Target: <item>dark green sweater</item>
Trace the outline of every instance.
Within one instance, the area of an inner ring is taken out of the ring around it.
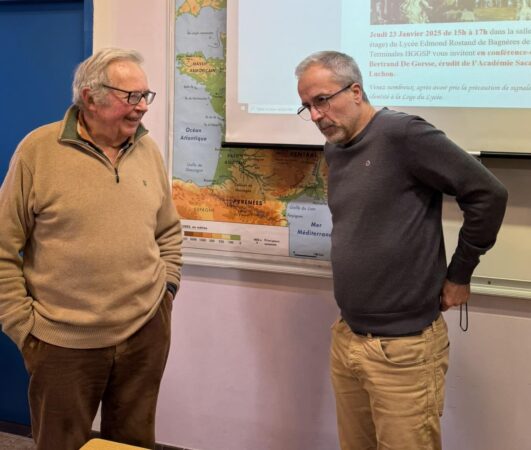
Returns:
[[[325,144],[325,154],[329,167],[329,204],[333,221],[332,244],[332,261],[335,297],[345,320],[353,330],[385,335],[402,334],[422,330],[439,315],[440,292],[445,278],[459,284],[468,284],[481,255],[493,246],[505,211],[507,192],[503,185],[473,157],[447,138],[444,133],[418,117],[384,109],[379,111],[354,141],[346,145]],[[446,261],[441,221],[443,193],[454,196],[464,214],[464,222],[460,232],[458,244],[448,268]]]

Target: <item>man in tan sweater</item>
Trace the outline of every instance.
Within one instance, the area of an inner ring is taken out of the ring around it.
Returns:
[[[77,69],[73,85],[74,104],[61,121],[38,128],[25,137],[16,150],[0,192],[0,322],[2,329],[20,348],[30,375],[29,396],[33,435],[39,450],[78,450],[89,438],[92,423],[101,401],[101,432],[103,438],[153,448],[155,411],[158,392],[169,349],[172,301],[179,287],[181,268],[181,226],[172,202],[170,186],[160,151],[140,121],[155,96],[140,65],[143,59],[137,52],[118,49],[103,49],[85,61]]]

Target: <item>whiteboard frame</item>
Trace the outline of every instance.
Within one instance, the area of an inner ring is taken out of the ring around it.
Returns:
[[[183,263],[198,266],[236,269],[327,278],[331,278],[332,274],[330,261],[316,260],[308,260],[291,257],[278,257],[263,255],[255,255],[251,256],[234,252],[222,252],[184,247],[183,252]],[[175,61],[175,8],[176,0],[167,0],[168,17],[169,19],[167,49],[168,53],[167,64],[167,121],[168,139],[166,153],[166,158],[169,182],[171,186],[173,176],[172,172],[173,160],[174,129]],[[478,276],[472,276],[471,291],[476,294],[517,298],[531,299],[531,282],[520,280],[511,280]],[[476,152],[474,156],[480,156]]]

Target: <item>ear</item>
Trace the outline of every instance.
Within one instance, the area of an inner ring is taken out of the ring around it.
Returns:
[[[82,89],[81,94],[81,98],[84,104],[86,109],[89,110],[93,109],[95,105],[95,102],[92,94],[90,88],[86,87]]]
[[[355,102],[357,103],[361,103],[362,101],[363,93],[361,87],[358,83],[354,83],[351,87],[351,90],[354,94]]]

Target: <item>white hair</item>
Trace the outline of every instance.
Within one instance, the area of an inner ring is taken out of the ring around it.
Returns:
[[[72,86],[73,90],[73,103],[83,109],[83,102],[81,96],[82,90],[88,87],[95,101],[102,102],[105,95],[105,88],[102,86],[109,83],[107,72],[109,65],[114,62],[123,60],[127,61],[131,61],[139,65],[143,64],[143,58],[140,53],[134,50],[130,50],[115,48],[105,48],[100,50],[79,64],[76,69]]]

